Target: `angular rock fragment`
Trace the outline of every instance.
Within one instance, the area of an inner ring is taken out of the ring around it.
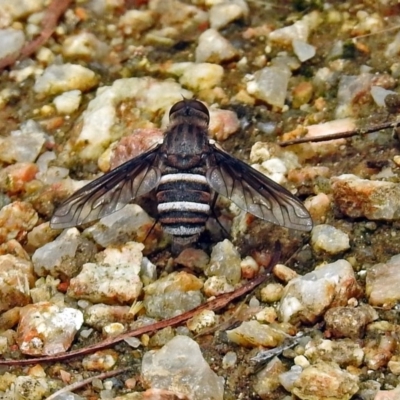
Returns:
[[[277,393],[281,391],[283,392],[283,389],[280,384],[279,376],[287,370],[287,368],[278,357],[274,357],[261,371],[256,374],[254,385],[254,389],[259,396],[263,399],[274,399]]]
[[[129,204],[117,211],[103,218],[98,222],[84,231],[84,233],[92,237],[94,241],[103,247],[106,247],[112,245],[120,245],[129,241],[137,239],[144,239],[154,223],[152,219],[148,215],[141,207],[135,204]]]
[[[45,276],[49,274],[54,277],[58,277],[62,279],[70,279],[78,274],[83,264],[89,261],[96,252],[95,245],[80,234],[77,228],[71,228],[66,230],[55,240],[37,249],[33,255],[32,258],[36,274],[40,276]]]
[[[238,52],[229,41],[222,36],[217,30],[213,29],[208,29],[202,33],[199,37],[199,42],[197,47],[195,51],[195,58],[197,63],[207,62],[210,63],[220,64],[224,62],[230,61],[238,56]]]
[[[350,248],[349,237],[346,233],[330,225],[325,224],[321,224],[313,227],[311,241],[314,251],[319,252],[324,252],[331,255],[337,254],[349,249]]]
[[[400,184],[389,182],[362,179],[354,175],[348,174],[332,178],[332,190],[334,202],[343,214],[349,217],[354,218],[364,217],[370,220],[396,220],[400,219]]]
[[[93,303],[120,304],[132,303],[140,295],[143,285],[140,279],[139,275],[142,257],[143,244],[128,242],[126,245],[126,251],[116,249],[112,251],[108,249],[96,257],[99,259],[98,264],[92,263],[88,263],[84,264],[80,273],[75,278],[71,279],[67,294],[73,298],[89,300]]]
[[[44,71],[42,75],[37,78],[34,87],[35,92],[49,96],[72,90],[79,90],[84,92],[96,86],[98,82],[98,78],[94,72],[89,69],[77,64],[63,64],[61,65],[51,65]]]
[[[17,342],[22,353],[36,356],[43,355],[52,355],[65,352],[70,346],[75,336],[75,334],[80,328],[83,323],[83,315],[79,310],[46,302],[42,302],[26,306],[21,311],[21,318],[18,326],[17,335]]]
[[[226,239],[222,242],[218,243],[214,246],[212,251],[209,266],[205,269],[205,274],[210,277],[212,276],[225,277],[227,281],[231,284],[236,284],[240,282],[241,276],[241,260],[239,252],[237,250],[229,240]]]
[[[0,147],[2,150],[0,153],[0,161],[8,163],[21,162],[34,162],[37,158],[42,150],[43,147],[48,139],[48,137],[39,124],[33,120],[28,120],[20,125],[20,129],[11,132],[10,136],[0,138]]]
[[[230,0],[228,1],[216,2],[209,11],[210,27],[217,30],[222,28],[229,24],[229,23],[247,16],[249,12],[249,9],[246,0]]]
[[[274,106],[281,108],[284,106],[288,85],[291,74],[289,68],[274,66],[268,66],[254,73],[254,79],[247,84],[247,92],[258,99],[262,100]]]
[[[84,309],[85,324],[86,324],[100,330],[107,325],[112,323],[117,322],[127,323],[133,319],[133,315],[129,314],[130,306],[115,306],[103,304],[96,304],[88,307]]]
[[[105,350],[101,350],[94,353],[86,357],[82,361],[82,365],[86,370],[95,371],[106,371],[111,369],[116,363],[118,359],[118,353],[110,348]]]
[[[220,65],[211,63],[201,62],[198,63],[186,62],[174,63],[167,67],[168,72],[179,77],[179,81],[183,86],[193,90],[201,91],[202,90],[211,89],[220,84],[224,74],[224,69]]]
[[[202,303],[203,297],[200,291],[203,285],[202,281],[191,274],[184,272],[178,273],[174,272],[165,277],[160,279],[145,287],[145,296],[144,305],[146,309],[147,315],[156,318],[166,319],[183,313],[198,306]]]
[[[312,365],[320,361],[330,362],[331,361],[337,363],[341,368],[345,368],[349,366],[359,367],[362,365],[364,358],[364,352],[360,344],[349,339],[335,341],[318,339],[310,340],[305,347],[304,355]]]
[[[0,29],[0,41],[2,45],[0,49],[0,60],[8,56],[17,54],[22,48],[25,42],[25,36],[22,30],[9,28],[7,29]]]
[[[373,306],[393,307],[396,303],[400,301],[400,293],[399,289],[400,285],[400,254],[399,254],[392,257],[388,262],[376,264],[367,269],[366,282],[366,293],[369,303]]]
[[[324,265],[310,273],[291,280],[285,288],[280,303],[278,311],[282,320],[293,323],[299,320],[310,323],[315,323],[319,317],[328,309],[332,307],[347,305],[349,298],[360,296],[361,292],[351,265],[345,260],[339,260],[330,264]]]
[[[259,346],[272,348],[273,347],[277,347],[282,344],[284,340],[290,337],[290,334],[295,334],[295,329],[288,324],[262,324],[257,321],[252,320],[250,321],[244,322],[237,328],[227,331],[228,338],[233,342],[242,346],[249,347],[259,347]]]
[[[163,389],[170,390],[177,394],[183,394],[194,400],[202,400],[206,399],[215,400],[223,400],[224,392],[224,380],[213,372],[203,357],[198,344],[193,340],[186,336],[176,336],[158,351],[149,351],[144,355],[142,363],[142,377],[144,385],[153,389]]]
[[[35,279],[32,263],[24,259],[18,258],[10,254],[6,254],[4,255],[0,255],[0,312],[3,312],[13,308],[13,307],[24,306],[30,302],[30,288],[33,287]]]
[[[357,376],[351,374],[345,370],[339,368],[336,363],[321,362],[304,369],[294,383],[293,389],[290,391],[302,400],[349,400],[359,389]]]
[[[355,339],[363,337],[367,325],[378,318],[377,312],[369,305],[364,304],[358,307],[335,307],[330,309],[325,313],[324,318],[326,324],[326,328],[330,335],[340,338],[341,337],[345,337]]]

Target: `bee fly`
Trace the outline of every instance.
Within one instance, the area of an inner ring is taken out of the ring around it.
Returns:
[[[181,248],[196,241],[203,230],[211,211],[214,193],[227,197],[243,210],[272,223],[296,230],[308,231],[312,230],[312,221],[309,213],[300,201],[287,190],[245,163],[229,155],[208,137],[209,112],[205,105],[196,100],[185,99],[176,103],[170,110],[170,124],[165,134],[164,140],[143,154],[128,161],[83,187],[62,203],[56,210],[51,220],[51,228],[64,228],[81,225],[108,215],[122,208],[132,200],[155,189],[157,202],[158,218],[165,232],[172,235],[174,245]]]

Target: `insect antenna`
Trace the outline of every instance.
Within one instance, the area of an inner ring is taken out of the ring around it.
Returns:
[[[228,232],[219,220],[219,219],[215,211],[215,207],[219,194],[215,192],[213,198],[212,202],[210,207],[212,215],[218,224],[225,237],[226,238],[230,239],[231,237],[230,233]]]

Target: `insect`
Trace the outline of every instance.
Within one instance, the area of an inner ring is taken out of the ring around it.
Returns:
[[[233,157],[227,153],[208,137],[209,111],[201,101],[185,99],[174,104],[170,111],[170,124],[165,133],[163,141],[142,154],[128,161],[88,184],[76,192],[59,206],[52,217],[50,225],[54,228],[65,228],[79,225],[102,218],[122,208],[132,200],[149,192],[154,189],[156,194],[158,219],[165,232],[172,235],[174,246],[186,246],[196,241],[203,230],[212,210],[213,198],[214,194],[225,196],[235,203],[238,207],[262,219],[288,228],[305,231],[312,230],[312,220],[309,213],[300,201],[287,190],[242,161]]]

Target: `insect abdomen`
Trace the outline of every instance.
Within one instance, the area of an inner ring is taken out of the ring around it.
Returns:
[[[185,172],[170,170],[165,171],[160,181],[157,191],[157,196],[159,220],[163,227],[164,231],[172,235],[182,243],[186,242],[190,243],[194,241],[204,229],[205,225],[210,213],[210,189],[202,169],[193,169]]]

